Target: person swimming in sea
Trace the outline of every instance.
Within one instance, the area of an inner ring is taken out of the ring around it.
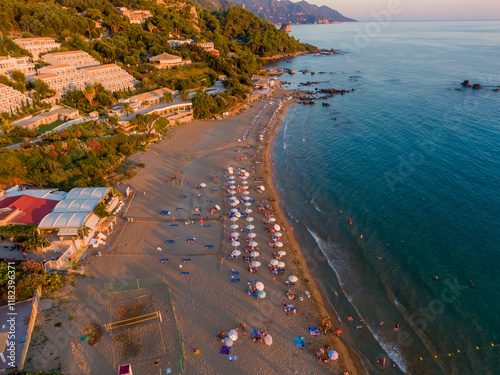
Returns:
[[[352,225],[352,220],[350,216],[348,219],[349,226],[350,225]]]

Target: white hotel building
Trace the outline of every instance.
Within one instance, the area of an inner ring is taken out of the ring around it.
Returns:
[[[24,38],[14,39],[13,41],[17,44],[22,48],[28,51],[32,54],[35,59],[39,58],[39,54],[45,52],[55,49],[60,48],[61,44],[54,41],[54,39],[46,37],[42,37],[38,38]]]
[[[16,113],[18,107],[20,109],[22,108],[22,104],[26,104],[28,100],[31,104],[31,101],[26,95],[21,93],[21,92],[14,89],[9,86],[0,83],[0,113],[5,112],[11,114],[11,112]]]
[[[8,75],[12,73],[12,71],[16,70],[21,72],[25,74],[28,78],[36,73],[34,65],[30,60],[30,58],[26,56],[15,58],[8,56],[0,56],[0,74]]]
[[[93,84],[102,84],[105,90],[112,92],[133,89],[136,83],[134,77],[115,64],[107,64],[93,67],[85,68],[80,70],[85,76],[88,81]]]
[[[83,90],[85,89],[86,84],[90,83],[81,70],[78,70],[73,66],[66,64],[56,65],[43,67],[39,70],[40,74],[33,79],[39,79],[47,83],[51,89],[55,90],[59,94],[63,96],[69,91],[74,89]]]
[[[83,51],[77,50],[78,51],[73,51],[50,53],[46,54],[42,56],[42,60],[52,65],[58,65],[65,64],[74,66],[78,69],[86,67],[98,66],[101,63],[95,59],[89,54]]]

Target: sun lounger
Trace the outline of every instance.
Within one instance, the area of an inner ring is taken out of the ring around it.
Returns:
[[[229,361],[233,361],[237,359],[237,356],[232,355],[234,356],[228,355],[228,357]]]
[[[248,293],[249,296],[257,298],[257,293],[251,293],[249,290]]]
[[[236,282],[240,281],[240,278],[233,278],[232,276],[231,281],[232,282]]]
[[[306,347],[305,340],[305,338],[303,337],[295,337],[295,341],[296,347]]]
[[[218,192],[219,190],[218,189],[214,189],[214,190],[211,191],[213,192]]]
[[[232,269],[231,272],[231,274],[235,275],[239,275],[239,270],[236,270]]]
[[[278,269],[277,271],[277,275],[278,274],[282,273],[286,271],[286,269],[282,268],[283,269]],[[291,285],[293,284],[288,284]]]
[[[225,346],[223,345],[220,350],[220,354],[228,355],[230,352],[230,347]]]
[[[296,312],[296,307],[295,309],[294,305],[288,305],[289,311],[293,314],[297,313]]]
[[[213,202],[213,199],[207,199],[206,202]]]
[[[185,195],[179,195],[181,196],[179,197],[184,199],[188,197]]]
[[[236,259],[236,256],[230,255],[226,256],[229,258],[227,259]]]
[[[179,225],[177,224],[172,224],[169,226],[173,227],[177,227]]]
[[[170,212],[166,210],[162,210],[164,211],[161,211],[161,215],[169,215],[170,213]]]
[[[192,239],[188,239],[186,240],[188,244],[189,243],[194,243],[195,241],[195,240],[193,237]]]
[[[285,283],[289,286],[295,286],[295,283],[287,282]]]
[[[229,195],[226,195],[226,198],[231,198],[233,196]]]
[[[308,327],[309,333],[311,335],[316,336],[320,334],[318,327]]]
[[[199,199],[203,198],[203,195],[200,194],[200,195],[195,196]]]
[[[191,260],[191,258],[186,258],[182,259],[182,262],[190,262]]]
[[[174,243],[174,240],[167,240],[164,242],[169,243]]]
[[[205,248],[213,248],[213,245],[205,245]]]
[[[185,276],[190,275],[190,272],[180,272],[181,276]]]
[[[203,227],[209,227],[212,225],[210,224],[204,224]]]
[[[163,263],[165,262],[169,262],[170,259],[168,258],[163,259],[159,260]]]
[[[259,280],[255,279],[249,279],[248,282],[256,282]]]
[[[176,207],[176,211],[183,211],[183,208],[178,207],[177,209]]]
[[[193,217],[200,217],[201,215],[197,213],[193,214]]]
[[[244,232],[250,232],[250,229],[246,228],[242,228],[241,231]]]

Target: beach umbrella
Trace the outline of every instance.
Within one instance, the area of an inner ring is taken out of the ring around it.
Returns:
[[[230,330],[228,334],[228,339],[229,337],[232,341],[236,341],[238,338],[238,332],[235,330]]]
[[[249,206],[251,206],[251,203],[250,202],[246,202],[244,205],[248,207]]]
[[[264,290],[264,284],[262,282],[257,282],[255,285],[255,289],[256,287],[257,291],[261,291]]]
[[[239,210],[235,208],[233,208],[232,207],[231,212],[238,212]]]
[[[277,266],[279,262],[278,260],[274,259],[273,258],[270,262],[270,265],[275,266]]]
[[[275,245],[277,247],[282,247],[283,245],[283,243],[281,242],[276,242]]]
[[[251,257],[257,257],[261,254],[260,253],[256,251],[252,251],[250,254]]]
[[[257,236],[256,235],[255,233],[249,233],[248,236],[249,238],[253,238]]]
[[[245,185],[241,187],[243,188],[241,189],[246,190],[250,188],[246,185]]]
[[[265,188],[262,184],[260,187],[259,185],[259,189],[263,191],[265,190]]]
[[[253,261],[251,264],[252,267],[260,267],[261,265],[262,264],[258,261]]]
[[[245,180],[249,177],[242,176],[244,177],[241,177],[241,179]]]
[[[237,250],[234,250],[232,253],[233,256],[237,256],[241,255],[241,251]]]
[[[235,217],[231,217],[230,220],[233,221],[233,222],[238,220],[238,218],[234,216]]]
[[[251,193],[248,191],[243,191],[242,195],[243,194],[244,195],[248,195]]]
[[[231,338],[227,337],[224,340],[224,345],[227,347],[231,347],[233,344],[233,340]]]
[[[298,278],[296,276],[292,275],[290,277],[289,275],[288,281],[294,283],[298,281]]]
[[[238,229],[239,227],[239,225],[237,224],[233,224],[232,226],[231,224],[231,229]]]
[[[242,181],[242,184],[247,185],[248,183],[248,181]]]
[[[236,247],[240,245],[240,242],[238,241],[234,241],[230,244],[235,247]]]
[[[266,292],[264,291],[259,291],[257,294],[257,298],[265,298],[266,296]]]
[[[221,210],[220,206],[219,205],[215,205],[215,207],[217,210]]]
[[[252,217],[248,217],[247,216],[246,221],[251,222],[254,220]]]
[[[205,183],[200,183],[200,185],[199,186],[203,188],[207,186],[206,185]]]
[[[240,202],[239,200],[235,198],[234,200],[233,198],[233,202],[237,204],[241,203]]]
[[[234,207],[238,205],[239,204],[235,201],[234,201],[231,203],[229,204]]]
[[[235,190],[231,190],[230,189],[229,194],[236,194],[236,191]]]
[[[251,230],[255,228],[255,226],[251,224],[249,224],[249,226],[248,224],[246,228]]]
[[[278,231],[282,228],[277,224],[274,224],[274,228],[277,232]]]
[[[236,186],[234,185],[230,185],[229,188],[232,189],[236,189]]]
[[[246,210],[245,208],[245,213],[252,213],[253,212],[252,209],[248,208]]]
[[[277,265],[277,267],[282,268],[286,267],[285,266],[285,263],[281,261],[279,261]]]
[[[241,213],[240,212],[236,212],[235,214],[234,212],[234,216],[239,217],[237,218],[241,217]]]
[[[239,234],[239,232],[234,232],[230,235],[233,237],[239,237],[240,232]]]
[[[277,232],[273,235],[276,237],[281,237],[282,235],[282,233],[281,232]]]
[[[334,350],[329,350],[328,353],[328,357],[332,360],[337,360],[339,356],[337,352]]]
[[[245,177],[249,177],[250,175],[250,173],[249,172],[245,172],[244,175]]]
[[[277,220],[273,217],[271,217],[267,220],[270,222],[273,222]]]
[[[273,340],[271,335],[266,335],[264,339],[264,341],[266,344],[266,345],[270,346],[272,344]]]
[[[252,241],[249,243],[250,247],[255,247],[259,244],[257,242],[253,241]]]
[[[228,178],[232,180],[236,178],[233,176],[229,176],[230,177]],[[232,174],[232,170],[231,168],[231,172]]]
[[[281,250],[277,252],[279,253],[278,254],[280,257],[286,255],[286,252]]]

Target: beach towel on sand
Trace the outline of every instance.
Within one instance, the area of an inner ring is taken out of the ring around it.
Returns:
[[[319,331],[318,327],[308,327],[310,335],[317,336],[315,335],[319,335]]]
[[[229,355],[230,351],[230,347],[228,347],[224,345],[223,345],[220,350],[220,354]]]
[[[295,341],[296,347],[304,347],[306,346],[305,342],[305,338],[303,337],[295,337]]]
[[[228,358],[231,362],[232,361],[237,359],[237,356],[230,356],[229,354]]]

